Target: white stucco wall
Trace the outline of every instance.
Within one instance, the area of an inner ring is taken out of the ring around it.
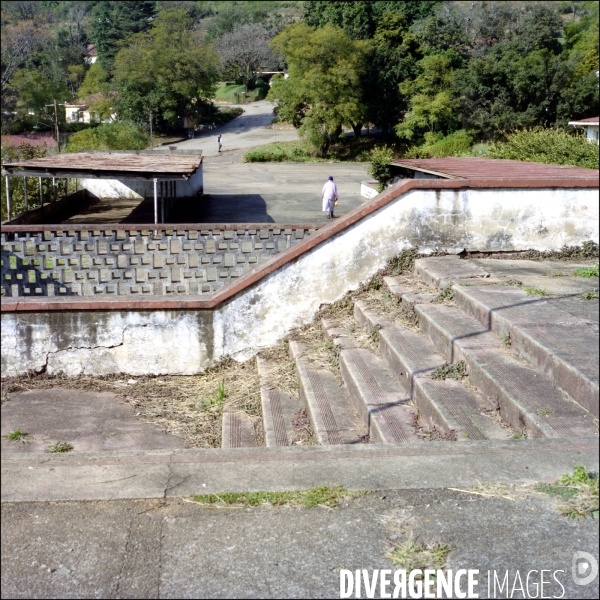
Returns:
[[[422,253],[436,249],[457,252],[464,248],[472,250],[549,250],[599,239],[597,189],[513,190],[438,190],[414,189],[290,262],[214,310],[98,311],[73,312],[2,313],[2,376],[45,369],[48,373],[89,374],[129,373],[134,375],[149,374],[188,374],[200,372],[226,354],[240,360],[249,358],[260,349],[274,344],[292,328],[310,322],[321,305],[338,299],[382,268],[388,260],[406,247],[418,246]]]
[[[142,199],[148,197],[153,197],[154,193],[153,180],[146,181],[127,179],[116,180],[96,179],[82,179],[80,182],[82,187],[99,198],[121,198]],[[201,164],[192,176],[187,181],[178,180],[176,184],[177,190],[177,197],[191,197],[203,192],[203,169]]]

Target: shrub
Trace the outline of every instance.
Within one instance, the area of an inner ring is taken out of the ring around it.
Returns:
[[[440,158],[452,156],[464,156],[470,154],[473,139],[470,133],[465,130],[459,130],[444,137],[438,136],[426,135],[426,142],[423,146],[411,148],[405,155],[405,157],[412,158]]]
[[[370,159],[371,163],[368,169],[369,174],[375,178],[379,184],[379,191],[382,192],[385,188],[393,179],[392,168],[390,164],[394,156],[392,149],[387,146],[384,146],[373,148],[370,154]]]
[[[523,161],[575,166],[593,169],[599,169],[599,151],[597,145],[587,141],[584,133],[570,134],[563,130],[535,128],[526,129],[507,135],[506,141],[494,144],[487,155],[492,158],[509,159]]]
[[[68,147],[68,152],[75,152],[89,150],[140,150],[146,148],[149,143],[149,135],[135,123],[128,121],[119,121],[106,124],[101,124],[92,129],[87,129],[74,134],[70,137]]]

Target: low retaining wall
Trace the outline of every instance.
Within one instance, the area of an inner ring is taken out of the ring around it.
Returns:
[[[578,245],[589,239],[598,241],[598,189],[587,183],[556,183],[550,188],[547,182],[514,182],[512,190],[506,183],[490,182],[411,180],[388,190],[371,201],[304,238],[217,291],[203,296],[128,298],[3,298],[2,303],[2,365],[4,375],[31,370],[74,375],[81,373],[184,374],[199,373],[227,354],[240,360],[248,358],[262,348],[273,345],[292,328],[311,321],[321,304],[332,302],[371,277],[389,259],[406,247],[417,246],[423,251],[441,249],[456,253],[464,248],[474,251],[553,249],[565,244]]]
[[[213,292],[314,232],[316,227],[308,225],[274,226],[265,224],[251,225],[169,225],[151,226],[114,225],[99,229],[99,225],[51,225],[35,227],[3,228],[1,235],[2,251],[2,295],[8,297],[49,296],[115,296],[181,294],[204,294]]]
[[[20,214],[12,218],[10,222],[3,222],[2,226],[15,225],[36,225],[40,223],[46,222],[56,216],[75,210],[80,210],[98,201],[98,198],[90,195],[84,188],[75,192],[59,197],[56,201],[52,201],[44,204],[43,206],[39,205]]]

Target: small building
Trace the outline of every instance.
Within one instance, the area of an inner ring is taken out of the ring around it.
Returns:
[[[96,62],[97,58],[97,53],[96,49],[95,44],[88,44],[87,47],[85,62],[89,64],[93,64]]]
[[[588,140],[596,143],[597,145],[599,142],[599,117],[590,117],[592,118],[582,119],[577,121],[573,121],[568,123],[570,126],[577,127],[585,127],[587,132],[586,136]]]
[[[86,101],[79,99],[65,105],[66,123],[110,123],[115,119],[116,115],[112,114],[108,117],[102,118],[99,113],[91,109]],[[94,100],[93,95],[90,100]]]

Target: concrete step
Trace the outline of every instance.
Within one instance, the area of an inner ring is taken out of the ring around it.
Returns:
[[[233,448],[256,447],[257,445],[254,433],[254,425],[252,419],[245,413],[241,411],[230,411],[225,409],[222,416],[222,448]]]
[[[404,293],[401,300],[403,306],[408,309],[414,309],[415,306],[419,304],[427,304],[432,302],[437,296],[433,294],[424,294]]]
[[[390,276],[383,276],[384,283],[390,292],[400,300],[405,293],[411,293],[411,289],[400,283],[399,278]]]
[[[491,417],[486,415],[485,411],[490,409],[490,405],[484,399],[468,390],[459,382],[450,380],[440,381],[423,378],[416,378],[414,389],[414,400],[419,410],[420,416],[426,423],[439,427],[448,435],[452,435],[456,441],[462,441],[492,439],[507,439],[512,432],[502,427]]]
[[[422,328],[450,362],[466,361],[471,382],[486,397],[499,406],[502,418],[518,431],[526,428],[529,437],[586,437],[595,434],[595,427],[591,415],[556,389],[547,377],[533,369],[522,364],[507,353],[499,340],[483,328],[481,324],[453,307],[438,305],[423,305],[416,308]],[[385,337],[380,331],[380,341]]]
[[[305,348],[302,344],[295,341],[289,341],[290,355],[295,359],[300,388],[300,401],[305,408],[317,441],[321,444],[355,444],[363,441],[366,433],[345,389],[329,371],[314,369],[308,360],[304,358]]]
[[[414,272],[423,282],[432,287],[442,289],[451,282],[464,279],[477,278],[485,278],[490,277],[490,274],[480,267],[470,261],[461,259],[455,256],[448,256],[444,257],[438,257],[424,258],[416,260]]]
[[[405,390],[394,377],[392,373],[383,360],[368,350],[360,348],[341,350],[340,357],[340,370],[354,404],[368,431],[370,441],[376,443],[406,443],[418,440],[413,428],[416,415],[406,404],[410,399]]]
[[[392,325],[393,321],[386,316],[371,309],[361,300],[357,300],[354,304],[354,312],[353,312],[355,320],[370,333],[376,330]]]
[[[327,319],[322,319],[322,329],[325,336],[328,339],[339,349],[359,347],[359,344],[354,338],[350,337],[347,331],[336,323]]]
[[[548,376],[554,384],[562,389],[587,410],[597,417],[599,413],[599,363],[600,357],[598,324],[575,316],[554,306],[545,300],[532,297],[520,289],[504,286],[466,287],[454,286],[454,297],[460,308],[499,336],[509,336],[513,348],[540,371]]]
[[[407,330],[394,323],[379,331],[379,346],[383,356],[396,378],[407,391],[408,396],[412,398],[412,390],[415,377],[429,374],[439,367],[445,366],[446,362],[436,351],[429,339],[424,335]]]
[[[265,442],[266,446],[287,446],[293,443],[295,436],[294,428],[292,423],[298,411],[301,407],[297,399],[277,389],[268,376],[276,369],[273,363],[261,357],[257,357],[257,365],[261,380],[261,400]]]

